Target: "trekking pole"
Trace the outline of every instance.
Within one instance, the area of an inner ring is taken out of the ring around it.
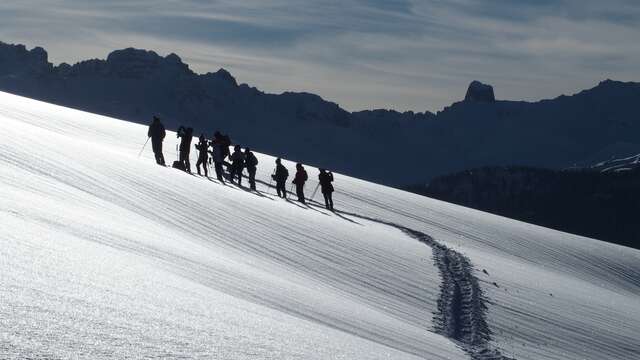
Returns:
[[[150,138],[151,137],[148,137],[143,146],[138,155],[138,159],[140,157],[148,142]]]
[[[271,188],[274,178],[274,176],[276,172],[275,168],[271,176],[270,177],[269,188]],[[269,191],[269,190],[270,189],[266,190]]]
[[[312,194],[311,200],[312,202],[314,198],[320,186],[320,185],[319,181],[313,193]]]

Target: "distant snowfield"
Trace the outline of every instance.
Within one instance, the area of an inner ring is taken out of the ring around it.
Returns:
[[[277,198],[267,184],[274,164],[271,156],[260,155],[258,194],[155,165],[149,143],[141,158],[136,157],[146,138],[146,127],[5,94],[0,92],[0,358],[112,358],[327,359],[471,359],[465,345],[442,334],[436,321],[442,278],[430,247],[385,222],[419,231],[470,259],[484,295],[492,349],[517,359],[631,359],[640,357],[640,251],[553,231],[399,191],[337,174],[335,200],[338,213],[333,214],[317,206],[307,207]],[[167,133],[164,155],[170,163],[175,157],[176,134]],[[307,167],[311,179],[306,189],[309,196],[317,183],[317,170]],[[195,149],[191,162],[195,173]]]

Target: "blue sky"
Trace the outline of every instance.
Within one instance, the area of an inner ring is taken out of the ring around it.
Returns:
[[[214,71],[223,66],[238,79],[262,90],[277,93],[288,90],[313,92],[350,110],[377,108],[420,111],[437,111],[463,97],[469,82],[476,79],[493,85],[499,99],[532,100],[574,93],[607,78],[640,82],[640,1],[634,0],[424,0],[420,1],[404,0],[245,0],[3,0],[0,4],[0,41],[47,48],[51,62],[74,62],[88,58],[105,58],[111,50],[130,46],[155,50],[161,54],[176,53],[197,72]]]

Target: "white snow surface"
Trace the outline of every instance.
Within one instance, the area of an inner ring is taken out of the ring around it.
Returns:
[[[316,206],[307,207],[277,198],[268,184],[274,157],[259,154],[258,194],[154,164],[150,143],[140,158],[136,157],[146,138],[146,127],[0,92],[0,358],[202,358],[231,359],[470,359],[461,345],[435,332],[433,323],[442,279],[433,261],[431,248],[393,227],[372,220],[378,219],[422,232],[470,259],[485,296],[492,346],[506,356],[523,359],[640,359],[640,251],[530,225],[336,174],[335,214]],[[176,135],[168,131],[164,153],[169,164],[175,157]],[[317,170],[307,167],[310,177],[306,192],[310,195],[317,184]],[[292,176],[294,165],[286,162]],[[191,162],[195,172],[195,149]]]

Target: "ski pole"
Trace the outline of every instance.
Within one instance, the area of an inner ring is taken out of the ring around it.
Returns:
[[[148,137],[143,146],[138,155],[138,159],[140,157],[148,142],[150,138],[151,137]]]
[[[311,201],[313,201],[313,199],[314,199],[317,192],[320,186],[320,185],[319,181],[313,193],[312,194]]]
[[[276,172],[275,168],[274,170],[270,177],[269,188],[272,187],[273,179],[274,181],[274,176]],[[268,189],[267,191],[269,191]]]

